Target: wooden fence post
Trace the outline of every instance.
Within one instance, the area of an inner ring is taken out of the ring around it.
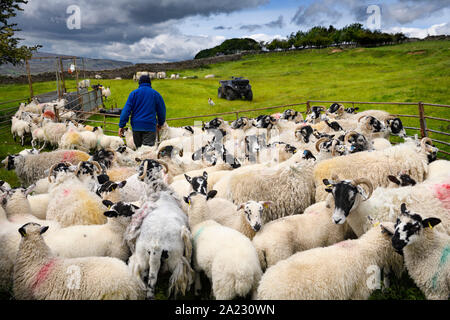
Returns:
[[[427,127],[426,123],[424,107],[423,102],[419,102],[418,104],[419,118],[420,124],[421,138],[423,138],[428,136],[427,131]]]
[[[310,103],[309,99],[306,103],[306,113],[309,114],[310,112]]]

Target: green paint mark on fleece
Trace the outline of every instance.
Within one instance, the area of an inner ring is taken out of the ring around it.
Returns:
[[[444,250],[443,251],[438,268],[438,270],[434,275],[432,279],[432,288],[435,289],[436,289],[437,283],[437,278],[439,273],[439,269],[443,267],[443,265],[447,262],[450,251],[450,246],[446,246]]]

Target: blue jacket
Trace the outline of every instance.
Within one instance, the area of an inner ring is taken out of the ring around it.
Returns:
[[[164,124],[166,115],[166,108],[162,96],[147,83],[141,83],[139,88],[131,92],[120,116],[119,127],[122,128],[126,125],[131,113],[131,125],[133,131],[150,131],[155,132],[157,123],[161,126]],[[156,115],[158,119],[158,123],[156,119]]]

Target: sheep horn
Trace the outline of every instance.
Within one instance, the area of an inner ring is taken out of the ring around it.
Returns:
[[[48,181],[51,182],[51,176],[54,169],[58,164],[54,164],[50,169],[48,177]]]
[[[39,150],[38,149],[39,153],[45,148],[47,141],[44,141],[44,143],[40,149]]]
[[[159,162],[158,160],[159,164],[163,166],[165,171],[164,172],[166,175],[169,171],[169,168],[167,164],[168,163],[166,163],[163,161],[159,160]]]
[[[347,143],[348,145],[348,141],[350,137],[355,135],[359,135],[359,133],[355,131],[351,131],[346,134],[344,140],[346,145]]]
[[[368,196],[366,200],[370,198],[373,192],[373,186],[371,182],[368,179],[364,178],[360,178],[353,180],[352,183],[354,186],[358,186],[359,184],[363,184],[367,186],[369,190],[369,192]]]
[[[138,179],[143,180],[144,180],[145,175],[146,176],[148,164],[148,161],[145,161],[144,164],[143,171],[142,175],[138,176]]]
[[[338,141],[336,140],[338,139],[333,139],[331,149],[331,153],[334,158],[335,155],[335,147]]]
[[[425,148],[427,143],[432,144],[432,140],[428,137],[424,137],[421,141],[421,144],[422,148]]]
[[[358,119],[358,121],[359,123],[361,119],[365,117],[366,117],[366,115],[362,115],[364,116],[360,116]]]
[[[77,170],[75,172],[75,176],[79,176],[78,175],[81,165],[84,161],[80,161],[77,166]]]
[[[319,147],[322,142],[327,141],[328,141],[328,138],[324,137],[321,138],[317,141],[315,146],[318,153],[319,151],[320,153],[320,151]]]
[[[103,171],[102,167],[100,165],[97,161],[92,161],[92,162],[96,167],[97,168],[99,173],[102,173]]]

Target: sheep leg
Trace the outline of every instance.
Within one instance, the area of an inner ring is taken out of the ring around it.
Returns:
[[[24,146],[24,136],[22,136],[21,139],[21,145]]]
[[[201,285],[201,281],[200,272],[196,271],[195,274],[195,286],[194,284],[195,291],[194,291],[196,296],[198,296],[200,295],[202,286]]]
[[[391,271],[389,267],[384,267],[383,270],[383,291],[387,290],[390,286],[390,277]]]
[[[150,251],[149,252],[149,271],[147,287],[147,299],[154,299],[156,282],[157,282],[157,278],[160,267],[162,250],[160,249],[154,249]]]
[[[13,133],[13,139],[15,143],[16,141],[16,133]]]

